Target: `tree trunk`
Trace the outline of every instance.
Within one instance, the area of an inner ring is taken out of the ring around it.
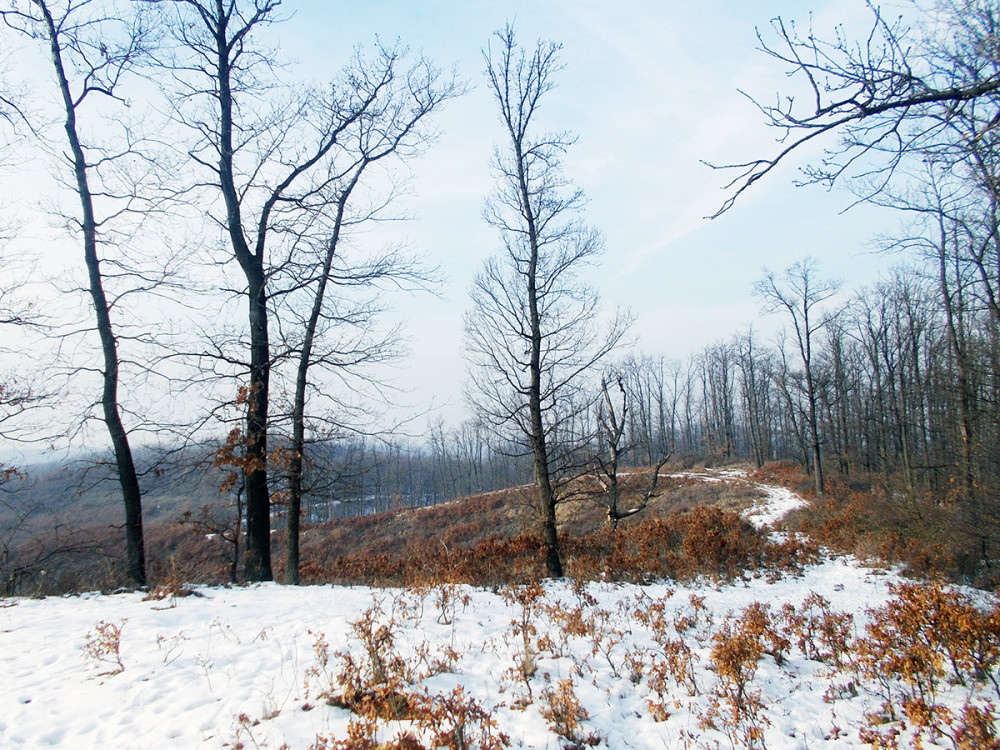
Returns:
[[[226,225],[235,255],[246,277],[247,285],[251,359],[247,398],[244,475],[246,491],[246,522],[247,536],[244,565],[244,577],[250,582],[273,580],[270,555],[270,502],[267,479],[267,442],[270,360],[266,283],[262,243],[252,252],[243,231],[239,194],[235,186],[233,132],[233,100],[231,86],[231,70],[225,17],[220,15],[218,25],[215,29],[219,115],[219,159],[218,174],[226,208]]]
[[[810,431],[811,453],[814,466],[814,478],[816,497],[822,498],[825,486],[822,463],[817,406],[817,400],[812,369],[811,345],[808,314],[805,318],[806,339],[802,352],[804,364],[807,393],[808,418]]]
[[[102,373],[103,384],[101,401],[104,421],[111,439],[125,512],[126,550],[126,570],[130,579],[138,586],[146,586],[145,557],[140,488],[127,432],[121,419],[118,401],[119,363],[116,340],[110,316],[110,307],[104,288],[97,247],[97,225],[88,175],[86,157],[79,139],[76,117],[76,107],[65,72],[58,30],[46,2],[34,0],[44,16],[51,54],[61,94],[65,116],[64,127],[69,145],[78,196],[81,202],[84,255],[89,281],[88,289],[94,308],[104,362]]]
[[[246,422],[246,462],[245,466],[247,539],[244,564],[245,578],[249,581],[269,581],[273,579],[270,548],[270,501],[267,478],[267,440],[270,361],[265,292],[263,286],[263,272],[251,275],[250,298],[251,363]]]
[[[554,578],[562,578],[563,572],[558,541],[556,508],[557,500],[551,483],[548,450],[542,412],[541,393],[541,350],[542,340],[540,312],[538,306],[537,271],[539,257],[538,234],[530,201],[521,144],[515,138],[514,147],[523,212],[527,225],[530,250],[529,269],[527,274],[530,333],[530,353],[529,414],[536,481],[538,482],[544,557],[547,575]]]
[[[302,493],[302,479],[305,445],[305,412],[306,392],[315,336],[324,303],[332,265],[338,245],[344,214],[348,199],[361,174],[360,169],[340,196],[333,234],[328,243],[323,268],[313,300],[313,305],[306,326],[296,374],[296,381],[292,417],[293,430],[289,471],[289,502],[287,514],[286,564],[285,584],[296,585],[300,584],[300,524]]]

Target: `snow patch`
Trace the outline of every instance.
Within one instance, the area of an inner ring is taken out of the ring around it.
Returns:
[[[758,485],[765,494],[765,498],[746,514],[747,520],[759,529],[767,526],[772,526],[783,518],[790,512],[806,505],[807,501],[786,488],[766,485]]]

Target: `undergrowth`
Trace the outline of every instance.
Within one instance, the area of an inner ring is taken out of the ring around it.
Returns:
[[[776,462],[750,474],[751,479],[763,483],[784,485],[809,500],[805,507],[790,514],[785,520],[786,525],[807,535],[815,543],[840,553],[851,554],[862,560],[884,565],[898,565],[909,576],[925,579],[942,579],[990,590],[1000,589],[1000,568],[993,559],[1000,556],[1000,529],[995,525],[996,512],[967,507],[946,492],[920,492],[899,487],[883,478],[860,477],[850,480],[835,477],[828,481],[822,498],[816,498],[812,481],[798,466],[789,462]]]
[[[601,602],[594,585],[580,582],[554,590],[537,584],[507,586],[499,592],[510,615],[510,628],[503,640],[479,645],[508,667],[491,689],[474,696],[461,687],[438,693],[427,688],[439,668],[460,673],[471,641],[443,668],[425,656],[434,649],[423,640],[422,617],[437,618],[440,609],[425,609],[425,604],[444,595],[433,590],[384,592],[350,626],[349,647],[331,654],[324,634],[314,632],[314,662],[305,675],[306,698],[349,711],[346,729],[317,736],[311,750],[369,750],[450,748],[496,750],[511,746],[513,740],[497,728],[500,711],[538,717],[562,748],[600,747],[608,742],[589,722],[593,711],[603,709],[606,698],[582,688],[626,680],[656,722],[676,721],[674,735],[692,750],[722,747],[764,749],[780,715],[767,691],[775,680],[797,682],[806,674],[826,687],[826,703],[831,706],[828,739],[853,734],[856,741],[876,749],[946,747],[956,750],[998,750],[996,705],[1000,700],[1000,604],[986,609],[958,591],[931,582],[890,585],[891,599],[866,611],[863,625],[813,591],[799,603],[775,609],[760,601],[716,617],[705,606],[705,598],[692,593],[681,599],[672,589],[655,599],[642,592],[611,607]],[[837,725],[837,716],[847,714],[862,717],[849,731]],[[454,612],[451,620],[459,628],[466,612]]]
[[[609,607],[597,594],[617,582],[698,581],[719,584],[797,574],[820,558],[820,545],[890,561],[901,559],[924,572],[954,572],[949,554],[932,555],[919,527],[906,541],[879,534],[897,527],[887,521],[852,540],[853,531],[876,511],[874,496],[832,484],[828,496],[797,514],[794,524],[809,537],[788,533],[769,537],[746,522],[737,511],[697,504],[625,523],[616,533],[600,527],[562,538],[570,586],[546,586],[539,542],[532,534],[488,533],[468,519],[444,540],[420,535],[404,544],[312,558],[304,579],[384,586],[367,609],[349,624],[348,646],[333,651],[324,632],[312,632],[312,662],[303,676],[304,711],[327,706],[348,714],[341,730],[317,735],[309,750],[473,749],[496,750],[511,746],[511,738],[499,731],[499,712],[520,712],[545,726],[562,748],[596,747],[608,742],[589,723],[606,698],[589,689],[608,683],[630,686],[655,722],[671,722],[680,747],[764,749],[780,718],[767,690],[776,679],[799,680],[805,662],[811,679],[822,681],[832,717],[848,714],[862,718],[847,731],[831,719],[827,740],[847,735],[873,748],[949,747],[953,750],[1000,750],[997,727],[1000,698],[1000,605],[988,606],[938,582],[891,584],[891,599],[856,618],[813,591],[799,603],[774,608],[762,602],[714,616],[697,593],[678,598],[672,589],[655,599],[643,593]],[[489,588],[504,601],[510,622],[502,639],[473,645],[461,639],[471,595],[465,584]],[[460,686],[441,690],[441,675],[461,675],[464,660],[477,657],[498,659],[494,685],[473,694]],[[121,669],[120,627],[100,622],[84,650],[89,659]],[[802,474],[778,464],[754,476],[759,482],[781,482],[801,490]],[[423,633],[425,617],[447,629],[447,642],[429,643]],[[160,588],[162,599],[179,596],[178,572],[172,571],[174,584]],[[254,719],[236,721],[242,736],[250,736]]]

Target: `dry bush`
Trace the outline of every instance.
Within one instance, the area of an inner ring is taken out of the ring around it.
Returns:
[[[784,575],[798,576],[803,574],[806,566],[818,564],[822,559],[820,546],[810,537],[792,532],[774,536],[769,538],[764,549],[764,566],[770,579],[777,580]]]
[[[633,614],[627,606],[619,605],[616,612],[598,606],[598,600],[587,591],[586,582],[574,581],[572,590],[576,598],[576,603],[561,601],[543,605],[543,614],[560,629],[562,637],[554,640],[550,637],[544,637],[546,649],[559,657],[565,655],[565,648],[573,638],[585,638],[589,646],[589,655],[575,665],[575,672],[582,675],[584,667],[589,667],[591,658],[603,657],[615,677],[620,677],[617,650],[625,639],[625,634],[629,629],[629,620]]]
[[[546,575],[542,545],[535,531],[524,531],[527,520],[522,506],[531,505],[533,487],[454,500],[442,506],[390,512],[310,527],[303,534],[302,580],[307,583],[331,582],[352,585],[404,586],[450,582],[495,587],[538,580]],[[706,508],[706,504],[722,502],[745,508],[760,492],[750,484],[737,481],[707,483],[694,477],[668,477],[661,480],[660,491],[643,514],[624,524],[617,535],[605,529],[606,511],[600,498],[587,491],[585,478],[574,496],[578,501],[560,505],[561,536],[567,569],[575,578],[639,581],[665,577],[692,578],[701,575],[722,579],[740,576],[744,562],[756,568],[762,559],[762,539],[734,513]],[[639,492],[648,482],[648,472],[637,471],[623,476],[623,494]]]
[[[149,591],[144,598],[144,601],[158,601],[169,600],[171,606],[176,606],[176,599],[190,596],[200,596],[196,589],[188,583],[185,574],[181,571],[185,569],[174,556],[168,560],[167,572]]]
[[[472,547],[447,548],[435,541],[416,541],[400,547],[399,551],[374,553],[362,551],[333,558],[321,569],[314,563],[303,567],[303,578],[311,582],[329,582],[348,585],[392,586],[432,585],[440,583],[464,583],[487,587],[497,587],[512,583],[522,583],[544,578],[544,561],[541,542],[534,534],[523,534],[512,538],[488,535]]]
[[[886,564],[902,563],[906,573],[919,577],[943,576],[971,580],[975,566],[970,563],[976,542],[962,531],[959,509],[941,505],[935,498],[911,499],[874,492],[855,492],[833,486],[821,502],[813,501],[808,508],[793,513],[791,519],[816,542],[839,552],[853,554],[861,559]]]
[[[835,478],[829,481],[822,499],[816,499],[810,480],[799,468],[788,462],[776,462],[754,472],[749,476],[755,481],[786,486],[809,500],[807,507],[791,512],[785,523],[806,534],[812,543],[842,553],[852,554],[863,560],[885,564],[902,564],[907,575],[922,578],[943,578],[994,589],[1000,582],[1000,576],[989,564],[982,525],[973,522],[968,508],[941,493],[911,493],[885,483],[877,484],[862,477],[846,482]]]
[[[805,557],[804,546],[789,547],[789,551],[768,552],[766,538],[737,514],[708,506],[699,506],[689,511],[674,513],[665,518],[648,519],[620,528],[617,533],[603,528],[591,535],[572,537],[561,533],[561,543],[568,575],[578,579],[642,582],[665,578],[688,581],[703,575],[717,581],[741,578],[747,570],[758,570],[768,556],[788,569]],[[487,534],[471,546],[445,545],[439,540],[414,539],[391,551],[374,551],[366,548],[354,553],[330,556],[322,568],[314,562],[303,567],[303,579],[312,582],[330,582],[348,585],[402,586],[462,583],[492,588],[540,580],[546,576],[541,540],[532,532],[510,537]],[[461,529],[459,535],[471,539],[470,530]]]
[[[374,718],[361,717],[351,719],[348,725],[347,737],[342,739],[323,735],[317,735],[314,742],[310,745],[309,750],[426,750],[425,746],[411,733],[407,731],[400,731],[387,740],[380,740],[379,737],[382,732],[382,725]]]
[[[925,737],[933,742],[944,736],[950,736],[955,747],[997,747],[991,705],[977,706],[972,703],[972,684],[990,681],[1000,697],[995,671],[1000,659],[1000,605],[987,612],[978,609],[967,597],[936,584],[904,583],[890,587],[895,597],[883,606],[868,611],[870,621],[863,636],[856,643],[856,669],[860,679],[868,680],[872,689],[883,701],[879,710],[866,714],[867,725],[861,729],[861,739],[875,747],[896,747],[905,729],[911,730],[913,746],[920,747]],[[937,702],[939,689],[946,682],[969,687],[969,697],[961,717]]]
[[[178,581],[186,584],[217,585],[230,583],[231,545],[216,536],[204,534],[193,527],[177,523],[160,522],[146,526],[144,533],[147,557],[147,578],[152,589],[163,587],[174,588]]]
[[[546,687],[542,693],[542,702],[539,709],[552,731],[564,740],[563,750],[582,750],[586,747],[595,747],[603,741],[598,735],[586,731],[582,723],[589,718],[589,714],[579,701],[575,693],[572,679],[559,680],[554,686]]]
[[[801,652],[809,659],[824,662],[830,662],[838,669],[844,666],[853,649],[854,617],[849,613],[837,612],[831,609],[829,601],[815,592],[810,592],[797,611],[790,603],[783,604],[782,613],[786,632],[796,639],[796,644]]]
[[[649,664],[644,666],[649,675],[648,685],[657,697],[647,699],[647,707],[656,721],[665,721],[671,716],[670,706],[678,705],[669,682],[687,686],[688,694],[692,696],[697,694],[697,686],[694,680],[694,654],[682,638],[663,641],[660,654],[652,654]]]
[[[759,568],[764,558],[765,537],[737,514],[709,506],[698,506],[689,511],[674,513],[665,519],[653,518],[612,532],[606,529],[587,537],[567,539],[564,544],[568,572],[574,577],[595,580],[642,582],[665,578],[688,581],[703,576],[718,580],[730,580],[742,577],[745,571]]]
[[[498,578],[497,584],[505,583],[498,571],[477,570],[474,549],[483,544],[489,547],[503,546],[520,535],[524,524],[515,508],[512,492],[493,492],[426,508],[392,511],[305,527],[302,533],[302,579],[304,583],[327,583],[401,585],[441,581],[470,582],[473,575]],[[450,570],[455,566],[473,568],[467,573],[451,575]],[[478,557],[491,557],[490,550],[479,553]],[[524,546],[523,541],[512,546]]]
[[[356,620],[350,623],[352,641],[360,645],[361,656],[357,657],[349,651],[336,651],[339,670],[331,664],[328,642],[323,634],[314,634],[314,665],[306,671],[305,694],[307,698],[314,691],[328,704],[348,709],[353,715],[345,738],[318,735],[311,746],[312,750],[425,750],[443,748],[451,750],[499,750],[510,745],[509,738],[501,732],[489,712],[459,686],[447,694],[437,695],[416,691],[416,682],[433,674],[434,669],[420,675],[415,666],[398,655],[395,646],[398,610],[417,618],[413,601],[402,594],[393,603],[392,612],[387,614],[381,601],[376,601]],[[426,662],[427,654],[418,647],[413,655],[416,663]],[[390,726],[403,727],[387,739],[383,738]]]
[[[335,672],[331,667],[328,646],[324,634],[316,634],[313,649],[316,662],[306,673],[306,696],[315,688],[321,698],[329,704],[347,709],[364,719],[385,720],[406,718],[411,710],[411,687],[414,682],[414,668],[395,652],[395,631],[397,623],[394,617],[385,613],[381,602],[375,601],[358,619],[350,623],[352,642],[360,645],[361,654],[358,658],[349,650],[338,651],[335,655],[341,668]]]
[[[964,708],[958,724],[950,733],[951,738],[955,746],[955,750],[1000,750],[1000,740],[997,736],[996,725],[997,719],[992,705],[988,704],[981,706],[967,704]]]
[[[96,663],[109,665],[111,669],[98,673],[102,676],[109,676],[119,674],[125,670],[120,651],[122,630],[127,621],[123,619],[119,624],[102,620],[95,625],[93,630],[88,632],[83,649],[84,659]]]
[[[399,728],[389,739],[380,739],[388,729],[387,722],[374,716],[355,717],[350,721],[346,738],[340,739],[331,736],[317,735],[309,750],[442,750],[500,750],[510,746],[509,736],[498,730],[496,721],[475,699],[465,694],[462,687],[457,687],[450,693],[442,695],[415,695],[410,697],[411,707],[406,720],[414,731]]]
[[[456,580],[482,586],[497,587],[511,583],[524,584],[542,579],[545,574],[543,546],[539,538],[534,533],[526,533],[510,538],[503,538],[495,535],[485,538],[473,548],[459,551],[455,554],[450,574]]]
[[[471,697],[466,695],[462,687],[458,686],[450,693],[442,695],[425,695],[416,700],[412,718],[419,729],[430,734],[429,748],[452,750],[498,750],[510,746],[509,736],[498,730],[497,724],[488,711]]]
[[[668,703],[672,703],[671,682],[685,689],[690,697],[700,693],[695,678],[694,666],[698,658],[681,634],[689,629],[697,627],[702,616],[704,598],[691,594],[690,609],[686,614],[683,610],[677,612],[669,619],[666,614],[667,601],[673,595],[670,591],[666,597],[638,607],[633,612],[634,619],[649,628],[657,648],[648,651],[649,663],[636,663],[636,655],[632,656],[630,667],[631,672],[641,678],[642,672],[649,672],[649,686],[658,698],[646,701],[651,713],[657,721],[667,720],[670,714]],[[710,624],[710,620],[706,615],[706,622]]]
[[[778,485],[790,488],[802,487],[803,492],[798,494],[806,494],[806,488],[812,486],[810,479],[799,464],[786,460],[767,462],[763,467],[750,472],[748,476],[752,480],[763,484]]]
[[[1000,690],[993,673],[1000,660],[1000,605],[989,612],[980,611],[967,597],[936,584],[903,583],[889,586],[895,597],[882,607],[868,611],[870,622],[863,637],[856,644],[858,667],[862,675],[880,685],[891,715],[891,708],[897,689],[903,699],[933,703],[942,679],[964,685],[971,681],[991,680],[1000,698]]]
[[[543,549],[526,513],[537,490],[526,487],[465,498],[427,508],[399,510],[302,527],[302,583],[337,583],[349,585],[404,586],[444,583],[464,583],[498,588],[511,583],[525,583],[545,577]],[[663,477],[657,494],[642,513],[624,523],[618,536],[605,531],[606,511],[601,498],[585,491],[586,480],[580,480],[579,502],[561,504],[559,514],[568,571],[581,578],[638,581],[667,577],[687,579],[703,575],[722,580],[739,576],[744,566],[758,568],[765,553],[762,539],[734,513],[704,507],[719,502],[733,508],[746,507],[758,492],[751,484],[735,481],[707,483],[696,476]],[[152,588],[180,592],[179,583],[216,585],[230,582],[232,544],[164,519],[146,525],[147,575]],[[129,583],[113,559],[119,542],[113,529],[93,529],[100,556],[49,569],[38,594],[97,588],[109,590]],[[622,475],[623,502],[648,485],[648,469]],[[271,544],[280,549],[284,540],[284,531],[276,528]],[[273,559],[275,577],[282,578],[283,555]],[[787,562],[794,554],[790,553],[780,557]]]
[[[515,615],[510,621],[510,634],[516,643],[514,654],[514,664],[504,673],[504,680],[524,687],[524,693],[518,702],[525,705],[533,700],[531,680],[537,671],[537,658],[540,649],[536,622],[544,609],[545,590],[539,582],[522,585],[511,585],[501,591],[501,596],[508,605],[517,607]]]
[[[737,619],[727,618],[712,638],[711,659],[717,675],[717,680],[709,706],[701,718],[702,727],[722,730],[736,747],[763,748],[763,731],[769,724],[760,690],[753,688],[753,681],[760,659],[767,653],[775,654],[775,660],[780,664],[789,644],[776,630],[767,605],[756,602],[747,607]]]
[[[681,634],[693,628],[698,628],[704,623],[705,627],[711,627],[713,620],[712,614],[704,605],[705,597],[692,593],[689,596],[689,605],[685,608],[676,610],[672,619],[673,625],[677,633]]]

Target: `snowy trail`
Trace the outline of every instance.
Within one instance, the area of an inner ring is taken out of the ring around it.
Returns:
[[[765,500],[754,508],[751,512],[747,514],[747,519],[757,527],[770,526],[779,521],[790,512],[805,505],[806,501],[786,488],[766,485],[757,485],[766,492]]]
[[[97,595],[30,600],[0,600],[0,748],[221,748],[237,746],[305,750],[321,735],[345,736],[351,714],[306,694],[307,671],[318,664],[314,646],[320,633],[329,644],[330,670],[336,671],[335,651],[346,648],[363,657],[349,627],[375,600],[394,619],[396,652],[411,664],[420,664],[420,653],[442,656],[447,648],[458,655],[447,671],[420,679],[414,689],[442,695],[459,685],[489,712],[515,747],[560,748],[561,741],[539,709],[540,695],[567,679],[588,715],[580,725],[610,748],[652,748],[689,746],[730,746],[725,734],[699,728],[716,676],[708,667],[711,635],[729,613],[736,613],[754,602],[767,602],[776,613],[785,602],[797,607],[812,592],[820,593],[836,609],[863,619],[865,609],[886,602],[894,575],[871,570],[850,559],[836,558],[808,568],[801,577],[768,582],[763,576],[729,585],[679,585],[665,582],[646,586],[597,584],[575,589],[569,581],[546,582],[545,602],[552,608],[533,619],[539,636],[550,635],[554,645],[537,653],[537,671],[532,678],[534,704],[517,708],[524,686],[509,676],[524,641],[510,630],[521,609],[491,591],[460,587],[451,592],[468,596],[467,605],[452,599],[451,617],[443,617],[434,588],[419,596],[401,591],[327,586],[295,588],[269,584],[240,588],[212,588],[176,601],[144,601],[141,594]],[[755,682],[767,707],[766,746],[772,750],[863,747],[856,728],[878,699],[862,691],[855,699],[827,703],[825,666],[793,650],[781,666],[767,656],[760,662]],[[660,603],[667,618],[697,620],[683,635],[695,658],[696,697],[675,685],[669,719],[656,722],[648,704],[657,697],[647,678],[632,681],[626,668],[629,659],[651,654],[658,647],[651,629],[634,618],[635,609]],[[87,638],[99,621],[121,624],[121,673],[108,675],[109,666],[83,658]],[[755,523],[771,523],[797,502],[788,491],[770,487],[766,501],[750,514]],[[568,634],[557,625],[558,615],[575,609],[591,614],[602,639]],[[384,739],[407,728],[405,723],[389,722]]]
[[[764,492],[764,498],[744,515],[757,528],[771,526],[782,519],[788,513],[806,504],[806,500],[784,487],[754,482],[748,478],[746,471],[739,469],[724,469],[719,470],[679,472],[660,475],[666,477],[695,479],[709,483],[733,480],[752,484]]]
[[[785,487],[763,484],[753,483],[765,493],[765,498],[746,514],[746,518],[756,527],[772,526],[783,518],[790,512],[807,504],[806,500]],[[741,473],[744,478],[745,473]]]

